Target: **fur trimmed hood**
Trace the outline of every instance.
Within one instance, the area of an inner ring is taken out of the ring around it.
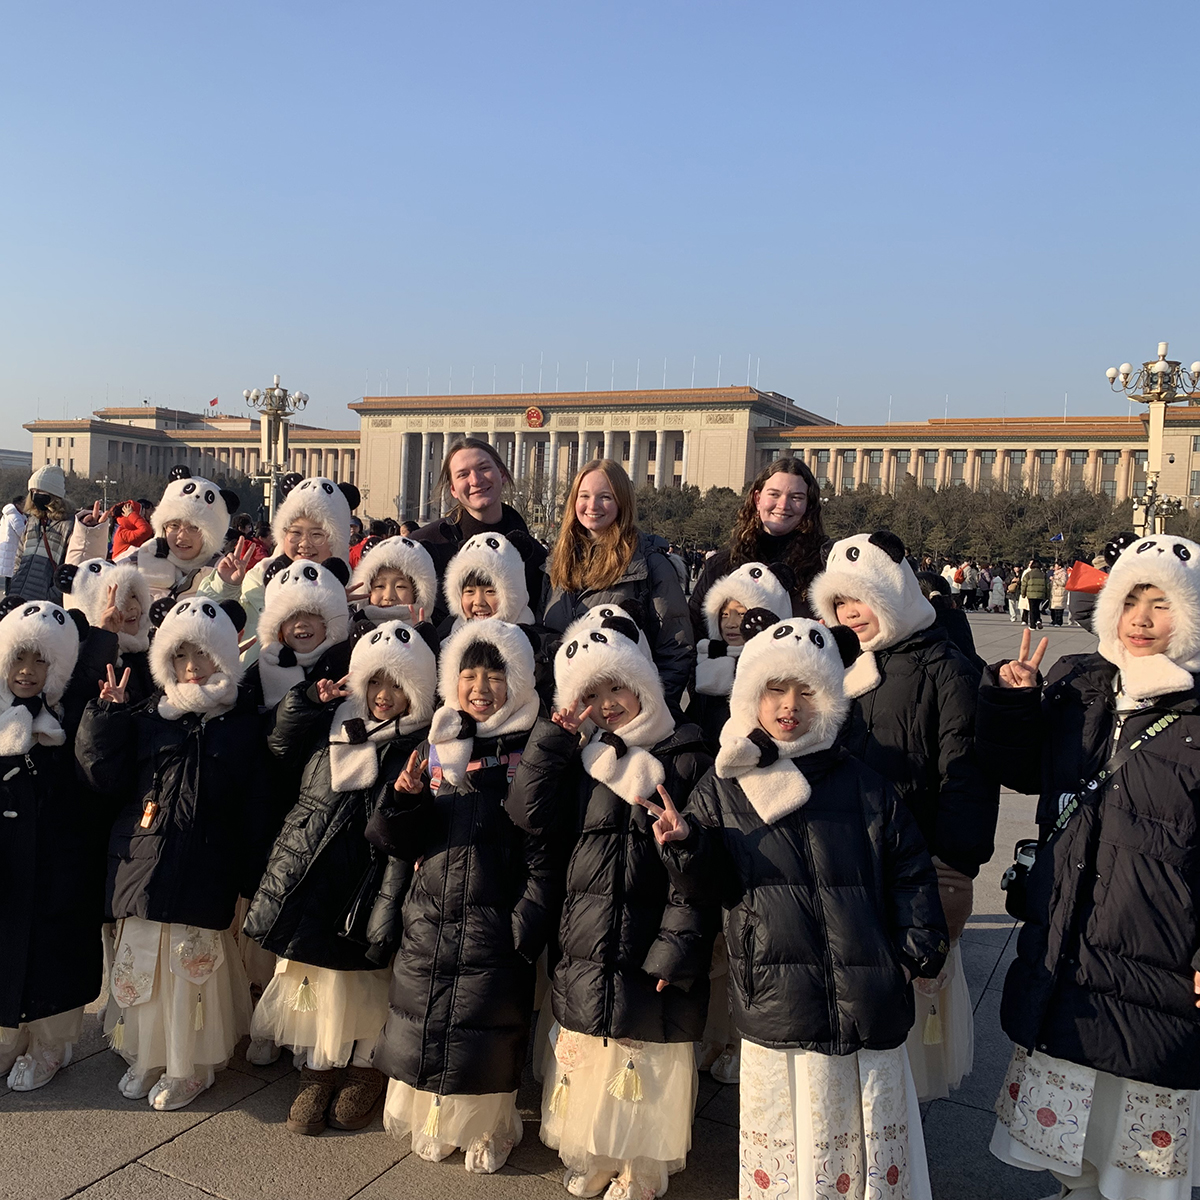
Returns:
[[[272,534],[278,551],[283,552],[284,532],[294,519],[302,517],[320,525],[327,535],[330,555],[346,561],[349,553],[350,519],[352,511],[360,502],[359,490],[350,484],[338,484],[325,477],[300,478],[294,475],[285,476],[283,483],[287,490],[284,501],[279,507],[272,522]]]
[[[1194,687],[1193,675],[1200,672],[1200,544],[1175,535],[1163,534],[1134,540],[1105,552],[1112,564],[1108,577],[1097,599],[1092,624],[1099,637],[1098,652],[1121,671],[1121,687],[1132,699],[1146,699]],[[1168,653],[1141,657],[1130,655],[1117,634],[1125,600],[1131,590],[1142,584],[1160,588],[1171,603],[1172,632]]]
[[[532,624],[534,618],[529,606],[529,598],[525,575],[525,563],[518,538],[489,532],[475,535],[464,542],[446,567],[443,579],[443,594],[447,608],[458,623],[464,621],[461,604],[463,582],[469,574],[475,573],[491,581],[495,586],[499,611],[493,615],[493,619],[519,624]]]
[[[109,587],[117,587],[116,605],[123,610],[133,598],[140,603],[142,615],[135,633],[120,632],[117,638],[122,653],[146,651],[149,647],[151,622],[150,610],[152,601],[148,582],[142,572],[130,561],[115,563],[100,558],[85,560],[77,566],[65,565],[57,571],[55,581],[64,595],[64,607],[81,611],[91,626],[98,628],[107,605]]]
[[[779,577],[785,572],[793,578],[791,571],[783,564],[766,564],[758,562],[747,562],[715,582],[704,597],[703,610],[709,639],[721,641],[720,614],[727,602],[735,600],[747,609],[762,608],[774,613],[780,621],[792,615],[792,602],[789,584]]]
[[[394,610],[369,605],[369,593],[373,579],[381,569],[390,568],[400,571],[412,584],[417,608],[425,607],[427,617],[432,617],[438,596],[436,572],[432,558],[425,546],[402,535],[382,539],[363,554],[351,577],[351,588],[361,587],[368,596],[358,604],[373,620],[384,621],[393,619],[406,620],[407,610],[402,607]]]
[[[603,627],[607,621],[619,617],[630,621],[636,627],[638,635],[637,641],[638,649],[649,660],[653,663],[653,654],[644,630],[644,625],[641,608],[636,602],[630,602],[625,606],[609,603],[598,605],[587,610],[567,626],[561,640],[561,645],[580,637],[589,630]]]
[[[240,501],[236,494],[203,477],[192,476],[186,467],[178,466],[171,470],[171,477],[150,519],[156,537],[164,537],[164,529],[169,522],[178,520],[200,529],[203,545],[202,551],[187,563],[177,562],[180,567],[187,568],[203,565],[221,548],[229,532],[230,516],[237,511]]]
[[[7,684],[8,676],[19,654],[26,649],[37,650],[48,664],[47,678],[42,693],[48,704],[58,705],[74,670],[84,630],[79,625],[82,613],[75,616],[50,601],[31,601],[12,604],[0,621],[0,708],[8,708],[13,704],[14,698]]]
[[[238,631],[245,619],[244,609],[234,601],[216,602],[199,594],[181,600],[168,610],[162,618],[151,644],[149,662],[152,678],[165,694],[158,708],[161,715],[174,719],[186,712],[218,713],[232,708],[245,669],[239,655]],[[206,684],[180,684],[176,680],[171,656],[185,641],[195,644],[213,659],[218,671]]]

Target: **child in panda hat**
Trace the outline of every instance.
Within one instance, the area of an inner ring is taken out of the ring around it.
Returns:
[[[267,744],[275,757],[304,763],[296,802],[285,821],[246,919],[245,933],[279,958],[278,966],[255,1011],[251,1035],[257,1041],[290,1046],[302,1067],[298,1090],[286,1124],[294,1132],[313,1135],[327,1127],[357,1130],[369,1122],[384,1088],[384,1077],[370,1065],[374,1046],[386,1019],[390,960],[401,901],[412,869],[405,859],[391,859],[364,840],[368,819],[393,794],[402,772],[420,776],[420,753],[435,706],[437,673],[432,626],[392,621],[366,627],[355,642],[348,675],[336,682],[326,677],[290,690],[281,703]]]
[[[545,945],[551,913],[551,867],[545,839],[522,833],[504,811],[504,801],[538,712],[532,644],[522,627],[491,619],[467,622],[442,644],[438,685],[444,702],[433,716],[427,760],[404,773],[393,796],[372,816],[367,839],[386,853],[419,867],[403,908],[403,927],[389,994],[389,1015],[375,1051],[375,1066],[390,1078],[384,1112],[385,1129],[398,1138],[411,1134],[413,1151],[435,1162],[464,1147],[468,1172],[492,1173],[502,1166],[523,1132],[515,1100],[526,1055],[533,1001],[534,964]],[[424,767],[432,763],[431,780],[425,782]]]
[[[664,792],[682,804],[712,763],[694,723],[675,727],[655,664],[639,646],[639,630],[626,615],[573,622],[555,656],[555,715],[537,722],[506,802],[515,823],[535,835],[568,841],[569,860],[562,863],[566,895],[552,980],[556,1060],[545,1076],[541,1137],[567,1164],[564,1185],[572,1195],[653,1196],[666,1191],[668,1175],[683,1168],[690,1145],[697,1080],[693,1046],[704,1028],[712,938],[699,909],[673,892],[652,834],[653,819],[642,804]]]
[[[292,472],[281,480],[280,489],[283,499],[272,522],[276,558],[254,562],[254,546],[245,539],[240,539],[234,549],[219,561],[214,572],[205,578],[199,591],[216,600],[238,600],[247,615],[247,628],[256,628],[263,609],[268,571],[276,571],[298,560],[323,563],[332,558],[348,561],[351,512],[360,502],[359,490],[351,484],[334,482],[324,477],[305,478]],[[244,661],[249,665],[257,656],[260,649],[257,642],[244,652]]]
[[[240,507],[237,494],[203,477],[193,476],[186,466],[173,467],[163,494],[151,516],[154,538],[130,549],[119,561],[132,564],[142,573],[149,587],[152,600],[181,596],[195,590],[200,570],[212,564],[228,536],[231,515]]]
[[[467,540],[450,561],[443,577],[443,599],[450,614],[438,632],[445,636],[472,620],[493,618],[515,624],[532,625],[535,619],[530,608],[525,572],[525,561],[532,547],[532,540],[517,530],[507,536],[497,533],[478,534]]]
[[[981,673],[940,627],[895,534],[883,530],[836,541],[810,591],[811,607],[827,625],[846,627],[857,636],[862,652],[847,672],[845,684],[851,707],[840,741],[850,752],[889,780],[918,824],[933,857],[952,948],[939,980],[917,983],[917,1018],[909,1042],[910,1060],[921,1101],[947,1096],[970,1070],[973,1058],[973,1016],[958,941],[971,911],[973,879],[992,856],[999,803],[998,786],[984,771],[975,748],[975,718]]]
[[[664,799],[655,830],[676,887],[696,904],[724,903],[736,1026],[742,1036],[740,1088],[740,1196],[759,1194],[763,1179],[799,1200],[832,1194],[866,1197],[885,1179],[893,1194],[929,1200],[930,1192],[918,1104],[904,1044],[914,1018],[911,978],[937,976],[948,948],[933,866],[915,822],[888,782],[835,743],[848,706],[843,689],[844,668],[858,653],[858,640],[847,630],[752,609],[742,620],[747,642],[741,654],[715,769],[698,784],[683,815]]]
[[[703,615],[708,636],[698,642],[694,695],[688,710],[689,716],[700,725],[709,746],[715,753],[723,726],[729,715],[729,698],[737,665],[744,643],[740,630],[741,619],[749,609],[758,608],[773,612],[781,619],[792,614],[791,588],[794,584],[794,575],[784,563],[769,564],[749,561],[717,581],[704,597]]]
[[[1040,667],[1048,639],[1031,652],[1031,634],[1026,630],[1017,659],[986,668],[976,721],[980,750],[1002,784],[1038,796],[1039,844],[1023,888],[1010,888],[1009,903],[1025,920],[1004,988],[1000,1022],[1016,1048],[999,1097],[991,1150],[1003,1162],[1032,1170],[1049,1169],[1069,1196],[1189,1200],[1200,1180],[1196,1141],[1200,1131],[1200,842],[1195,815],[1200,811],[1200,693],[1200,543],[1162,534],[1118,539],[1105,550],[1111,568],[1094,610],[1097,652],[1060,657],[1042,678]]]
[[[28,1091],[44,1086],[71,1057],[71,1045],[80,1038],[85,1006],[94,999],[102,966],[100,933],[103,911],[103,828],[92,796],[75,782],[73,735],[85,703],[111,659],[97,658],[98,643],[79,644],[88,631],[86,620],[47,601],[25,602],[13,596],[0,607],[0,791],[0,945],[5,950],[0,980],[0,1075],[14,1091]]]
[[[350,593],[356,597],[357,613],[375,624],[391,620],[400,620],[412,625],[423,619],[422,610],[432,619],[438,595],[436,574],[432,558],[425,546],[405,536],[396,536],[376,541],[360,558],[351,578]]]
[[[245,617],[235,603],[224,607],[193,595],[172,606],[162,619],[150,649],[150,668],[158,690],[139,705],[129,704],[125,680],[111,673],[85,711],[76,742],[76,759],[89,786],[122,802],[109,840],[106,918],[118,923],[105,1032],[130,1066],[117,1085],[127,1099],[146,1098],[157,1111],[183,1108],[211,1085],[251,1023],[249,989],[230,927],[237,897],[245,830],[254,823],[265,785],[258,706],[241,682],[237,631]]]

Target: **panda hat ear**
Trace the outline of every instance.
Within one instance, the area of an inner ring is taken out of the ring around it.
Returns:
[[[240,506],[240,498],[236,493],[229,489],[221,488],[218,492],[225,502],[229,515],[235,513]]]
[[[184,479],[188,479],[192,477],[190,469],[185,465],[180,464],[173,467],[170,471],[168,477],[168,482],[172,482]]]
[[[71,594],[73,583],[79,568],[73,564],[62,564],[56,571],[54,575],[54,584],[62,593]]]
[[[646,620],[644,607],[640,601],[631,598],[629,599],[623,599],[620,605],[638,628],[640,630],[645,628]]]
[[[604,619],[601,623],[601,628],[613,630],[622,634],[636,645],[639,641],[639,629],[631,619],[619,616],[612,616]]]
[[[895,534],[887,530],[880,530],[871,534],[868,539],[869,543],[876,546],[888,554],[891,559],[898,564],[904,561],[906,553],[903,541]]]
[[[289,472],[280,479],[278,487],[280,497],[284,498],[305,478],[299,472]]]
[[[523,562],[527,563],[534,549],[535,544],[531,536],[521,530],[513,530],[505,535],[510,544],[516,549]]]
[[[344,587],[348,585],[350,577],[350,572],[348,566],[341,558],[332,557],[323,561],[320,565],[337,579]]]
[[[246,621],[246,613],[241,604],[234,600],[224,600],[217,606],[228,616],[239,635],[244,631]]]
[[[176,603],[175,599],[169,596],[165,596],[156,601],[150,606],[149,615],[152,626],[156,629],[160,627],[167,616]]]
[[[68,617],[72,619],[76,627],[81,643],[85,640],[90,631],[90,626],[86,616],[80,609],[67,609],[66,612]]]
[[[361,495],[359,490],[355,485],[347,483],[340,483],[337,486],[347,500],[351,511],[355,510],[361,504]]]
[[[764,630],[769,627],[779,622],[779,617],[769,609],[756,607],[746,611],[741,620],[739,629],[743,639],[747,643]]]
[[[849,667],[861,654],[861,645],[856,634],[848,626],[836,625],[830,630],[838,649],[844,666]]]
[[[6,595],[0,602],[0,619],[15,609],[23,605],[25,601],[23,597],[15,595]]]
[[[291,564],[291,560],[284,554],[280,554],[270,561],[264,570],[263,581],[264,587],[273,579],[276,574],[285,569]]]
[[[1104,556],[1108,564],[1112,566],[1125,548],[1138,539],[1137,535],[1131,531],[1127,531],[1115,535],[1113,539],[1107,543],[1104,549]]]
[[[784,589],[790,592],[796,587],[796,577],[794,571],[786,563],[776,562],[768,565],[768,569]]]

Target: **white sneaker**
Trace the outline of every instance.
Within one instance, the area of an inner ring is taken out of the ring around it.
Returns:
[[[489,1134],[475,1140],[467,1147],[464,1166],[466,1170],[473,1173],[490,1174],[494,1173],[506,1163],[514,1144],[511,1139],[501,1139]]]
[[[419,1158],[429,1162],[441,1162],[457,1149],[455,1143],[441,1143],[420,1133],[413,1133],[411,1142],[412,1150]]]
[[[30,1048],[30,1052],[16,1058],[7,1078],[8,1087],[15,1091],[27,1092],[35,1090],[50,1082],[60,1069],[71,1061],[73,1047],[69,1044],[48,1047],[35,1043]]]
[[[740,1046],[732,1049],[726,1049],[713,1063],[709,1069],[711,1077],[720,1083],[729,1085],[738,1084],[740,1077]]]
[[[136,1066],[130,1066],[117,1083],[118,1089],[125,1098],[135,1100],[146,1098],[163,1073],[163,1068],[153,1068],[143,1074],[139,1072]]]
[[[7,1077],[18,1057],[26,1053],[29,1041],[28,1027],[24,1026],[18,1029],[11,1029],[7,1031],[12,1040],[8,1042],[0,1042],[0,1076]]]
[[[281,1048],[272,1040],[268,1038],[252,1038],[247,1049],[245,1056],[247,1062],[253,1065],[264,1066],[273,1064],[280,1058]]]
[[[204,1073],[182,1078],[163,1076],[149,1091],[149,1106],[157,1111],[172,1111],[180,1109],[190,1104],[204,1091],[211,1087],[215,1080],[215,1072],[209,1067]]]

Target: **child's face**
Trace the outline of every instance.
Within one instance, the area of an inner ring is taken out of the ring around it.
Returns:
[[[6,683],[14,697],[22,699],[39,695],[45,687],[49,664],[36,649],[27,648],[20,651],[9,672]]]
[[[366,696],[368,707],[373,717],[378,720],[389,720],[402,717],[407,714],[410,706],[409,700],[402,688],[388,676],[375,676],[368,681]]]
[[[290,559],[323,562],[330,556],[331,551],[328,534],[323,526],[312,520],[302,517],[296,517],[284,531],[282,548]]]
[[[761,726],[770,736],[781,742],[788,742],[796,740],[808,732],[816,715],[815,692],[808,684],[798,680],[773,680],[768,682],[759,703],[758,719]]]
[[[380,569],[372,578],[368,602],[375,607],[389,607],[401,605],[410,605],[415,603],[415,593],[410,580],[399,569],[385,567]]]
[[[868,605],[860,600],[849,598],[838,598],[835,607],[836,622],[851,629],[862,643],[868,642],[880,633],[880,624],[876,615]]]
[[[458,680],[458,707],[480,722],[485,721],[501,709],[507,701],[507,681],[505,671],[493,670],[483,667],[461,669]]]
[[[324,642],[326,637],[326,624],[318,615],[310,613],[298,613],[284,621],[280,627],[280,640],[298,654],[314,650]]]
[[[1168,598],[1158,587],[1142,586],[1134,589],[1126,596],[1118,627],[1119,639],[1131,655],[1139,657],[1167,652],[1173,628],[1173,616]]]
[[[747,611],[746,606],[735,600],[728,600],[719,613],[721,639],[731,646],[740,646],[744,644],[744,639],[740,631],[740,625],[742,618]]]
[[[494,585],[464,587],[461,596],[462,613],[465,619],[485,619],[493,616],[498,610],[498,597]]]
[[[121,610],[122,622],[122,632],[133,634],[137,631],[143,615],[143,609],[139,600],[132,595]]]
[[[626,725],[640,713],[641,705],[636,693],[623,684],[611,680],[599,682],[582,697],[583,708],[592,707],[591,719],[602,729],[609,732],[614,732]]]
[[[200,554],[203,548],[203,539],[199,527],[180,521],[169,521],[164,528],[164,535],[170,549],[179,560],[188,561]]]
[[[205,684],[217,671],[217,663],[194,643],[184,641],[172,654],[172,660],[176,681],[180,683]]]

